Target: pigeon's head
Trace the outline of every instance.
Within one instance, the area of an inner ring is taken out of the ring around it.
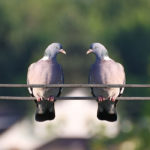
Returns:
[[[62,49],[62,45],[59,43],[53,43],[51,44],[46,48],[44,56],[46,56],[50,58],[55,58],[58,53],[61,53],[66,54],[65,50]]]
[[[95,54],[97,58],[102,59],[106,59],[104,58],[108,57],[108,51],[107,50],[102,44],[98,43],[92,43],[89,50],[86,52],[86,54],[93,53]]]

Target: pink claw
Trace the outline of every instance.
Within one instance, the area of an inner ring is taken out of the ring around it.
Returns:
[[[100,102],[105,101],[105,98],[104,97],[100,97],[99,95],[98,100]]]
[[[37,98],[37,101],[40,102],[42,100],[39,96],[39,98]]]
[[[54,96],[50,96],[48,99],[48,101],[54,102],[55,99]]]
[[[115,98],[113,97],[109,99],[111,100],[109,101],[115,102]]]

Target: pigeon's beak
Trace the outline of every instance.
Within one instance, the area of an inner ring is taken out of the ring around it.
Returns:
[[[58,51],[66,55],[66,51],[62,49],[61,49]]]
[[[94,50],[90,49],[85,53],[88,54],[94,52],[92,51]]]

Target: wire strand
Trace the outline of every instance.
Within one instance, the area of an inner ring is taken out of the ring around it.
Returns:
[[[32,87],[37,88],[54,88],[58,87],[67,88],[90,88],[94,87],[101,88],[108,88],[112,87],[117,88],[121,87],[134,88],[150,88],[150,84],[44,84],[46,85],[42,84],[0,84],[0,88],[25,88],[30,87],[34,88]]]
[[[35,88],[60,88],[58,87],[67,88],[99,88],[117,88],[121,87],[134,88],[150,88],[150,84],[45,84],[47,85],[41,84],[0,84],[0,88],[26,88],[30,87]],[[36,98],[34,97],[24,97],[8,96],[0,96],[0,100],[36,100]],[[94,97],[56,97],[56,100],[95,100],[98,98]],[[117,100],[150,100],[150,97],[118,97]]]
[[[95,97],[56,97],[55,100],[97,100],[97,98]],[[8,96],[0,96],[0,100],[36,100],[36,98],[34,97],[22,97]],[[122,101],[127,100],[133,100],[131,101],[136,100],[150,100],[150,97],[119,97],[115,100],[122,100],[120,101],[124,100]]]

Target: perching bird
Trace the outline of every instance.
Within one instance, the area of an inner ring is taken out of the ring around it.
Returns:
[[[63,72],[61,66],[57,63],[56,58],[57,54],[60,53],[66,54],[66,52],[62,49],[62,45],[59,43],[52,43],[46,48],[45,53],[43,58],[34,63],[29,66],[27,76],[27,84],[60,84],[64,83],[64,79]],[[54,103],[55,97],[60,95],[61,91],[61,88],[30,88],[32,87],[28,88],[29,92],[32,96],[36,97],[36,113],[35,117],[36,121],[42,121],[51,120],[55,118],[55,114]]]
[[[107,50],[102,44],[98,43],[93,43],[90,48],[87,52],[87,54],[91,53],[92,52],[96,55],[96,59],[95,63],[91,66],[89,77],[89,83],[92,84],[125,84],[125,75],[124,68],[121,64],[116,62],[108,56],[108,52]],[[93,96],[97,97],[98,103],[98,108],[97,115],[98,119],[103,120],[110,121],[112,122],[117,120],[117,118],[116,105],[118,101],[116,99],[117,97],[122,95],[124,90],[123,86],[122,88],[91,88],[92,94]]]

